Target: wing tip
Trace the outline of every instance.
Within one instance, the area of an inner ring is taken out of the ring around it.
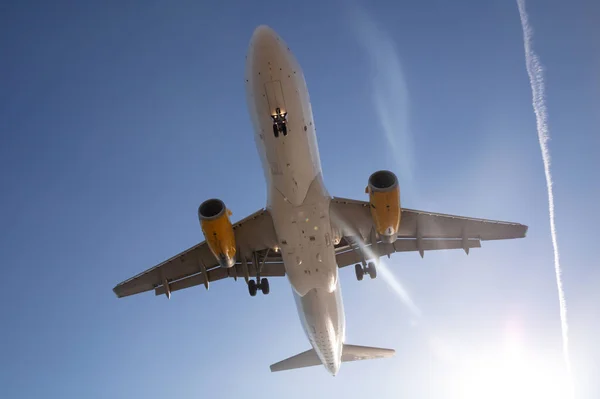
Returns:
[[[529,227],[526,225],[522,224],[520,225],[522,229],[522,234],[521,238],[525,238],[527,235]]]
[[[121,298],[132,295],[132,293],[128,293],[124,288],[123,284],[121,283],[120,283],[113,288],[112,291],[114,293],[117,298]]]

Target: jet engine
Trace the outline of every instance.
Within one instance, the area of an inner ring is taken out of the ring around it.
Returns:
[[[202,230],[209,248],[218,261],[221,267],[225,268],[229,268],[235,265],[236,245],[234,232],[229,217],[232,213],[226,207],[223,201],[216,199],[208,199],[199,206],[198,214]]]
[[[372,174],[369,178],[365,193],[369,194],[370,209],[376,232],[377,232],[383,242],[392,243],[396,240],[401,218],[400,192],[398,180],[395,174],[390,171],[385,170],[381,170]]]

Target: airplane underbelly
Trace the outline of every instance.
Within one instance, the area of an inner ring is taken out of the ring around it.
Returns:
[[[339,368],[345,331],[345,324],[329,210],[331,197],[324,186],[312,110],[304,76],[299,64],[285,43],[269,29],[258,29],[253,37],[246,62],[246,86],[247,102],[255,133],[254,137],[264,171],[267,185],[267,206],[272,218],[287,277],[290,282],[304,329],[314,349],[325,366],[334,374]]]
[[[318,175],[309,186],[303,205],[295,206],[285,199],[282,194],[275,192],[272,199],[270,212],[274,223],[287,276],[296,293],[302,296],[312,289],[317,288],[330,292],[334,291],[337,281],[338,271],[332,234],[329,210],[330,198],[323,184],[321,175]]]

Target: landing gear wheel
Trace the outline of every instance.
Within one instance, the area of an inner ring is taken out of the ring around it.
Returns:
[[[371,262],[368,263],[367,271],[371,279],[375,279],[377,276],[377,271],[375,263]]]
[[[356,277],[358,281],[362,281],[365,273],[361,264],[356,264],[355,267],[355,271]]]
[[[278,124],[273,124],[273,131],[275,138],[278,138],[279,136],[279,129],[277,125]]]
[[[256,296],[258,287],[257,286],[256,282],[254,280],[250,280],[248,283],[248,287],[249,293],[251,296]]]
[[[284,136],[287,136],[287,126],[288,125],[284,124],[281,126],[281,130]]]
[[[265,295],[269,294],[270,291],[269,282],[267,278],[262,278],[260,284],[260,288],[263,294]]]

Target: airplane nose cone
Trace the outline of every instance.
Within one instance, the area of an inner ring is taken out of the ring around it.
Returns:
[[[260,25],[255,29],[251,39],[252,45],[256,47],[260,47],[276,45],[278,41],[278,36],[273,29],[266,25]]]
[[[246,80],[251,76],[258,76],[261,72],[264,79],[277,64],[280,68],[286,65],[288,61],[285,52],[286,45],[273,29],[266,25],[260,25],[255,29],[251,39],[250,44],[246,58]]]

